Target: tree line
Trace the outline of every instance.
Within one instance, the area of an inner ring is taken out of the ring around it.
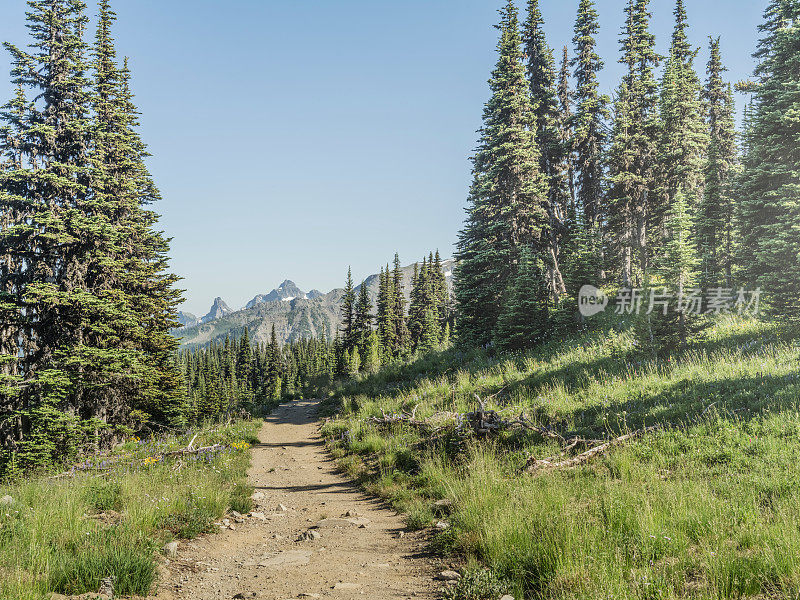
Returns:
[[[146,420],[180,427],[188,422],[184,390],[175,359],[177,343],[170,333],[181,296],[167,266],[168,240],[156,229],[157,216],[150,207],[161,198],[144,162],[148,152],[138,133],[138,116],[131,89],[131,73],[127,59],[119,61],[111,31],[116,17],[107,0],[100,0],[98,26],[91,46],[85,39],[88,22],[85,4],[79,0],[29,1],[27,24],[32,41],[27,49],[5,44],[12,57],[13,98],[0,109],[0,476],[9,464],[13,469],[42,466],[71,457],[83,446],[102,447]]]
[[[455,290],[459,341],[472,345],[494,344],[505,350],[529,347],[555,332],[584,324],[577,312],[579,291],[586,285],[639,290],[646,305],[648,292],[677,299],[675,311],[646,313],[635,321],[641,338],[656,352],[682,346],[702,327],[702,316],[691,316],[683,300],[691,294],[733,296],[738,286],[761,287],[772,309],[792,320],[800,316],[800,276],[798,192],[797,125],[791,116],[800,106],[797,70],[800,6],[796,0],[772,0],[766,10],[754,81],[737,83],[738,90],[751,93],[742,136],[736,132],[733,86],[726,78],[720,37],[709,37],[710,57],[702,80],[695,63],[698,51],[688,39],[689,20],[684,1],[677,0],[668,56],[659,55],[650,25],[649,0],[628,0],[624,9],[619,61],[626,69],[612,99],[600,93],[598,75],[605,65],[595,49],[600,17],[593,0],[579,0],[572,50],[564,46],[558,66],[552,48],[547,44],[538,0],[529,0],[523,22],[513,1],[508,0],[501,12],[498,60],[490,79],[491,96],[484,109],[465,223],[458,240]]]
[[[290,399],[310,394],[331,381],[375,372],[383,365],[449,345],[454,316],[447,282],[440,255],[437,250],[413,265],[408,302],[406,298],[403,271],[397,253],[392,264],[380,269],[377,294],[373,303],[366,280],[356,287],[349,268],[341,302],[341,325],[333,339],[317,338],[301,340],[280,345],[273,325],[269,344],[253,344],[247,328],[201,347],[179,352],[178,362],[187,394],[184,414],[193,422],[228,418],[242,411],[250,411],[282,399]]]
[[[329,381],[344,371],[336,344],[325,339],[306,339],[279,345],[274,324],[269,344],[253,344],[247,328],[235,336],[227,335],[222,343],[214,341],[202,347],[180,352],[178,361],[187,391],[187,415],[195,422],[229,418],[243,412],[253,412],[278,400],[301,397],[316,385]]]
[[[405,295],[403,277],[399,256],[395,254],[392,269],[388,264],[380,270],[378,288],[374,309],[366,281],[355,289],[350,269],[347,276],[341,310],[342,326],[334,341],[334,347],[339,367],[335,370],[336,375],[356,374],[362,371],[372,372],[394,360],[405,358],[414,353],[436,349],[449,343],[453,314],[448,286],[438,250],[424,257],[421,263],[414,263],[408,304]]]

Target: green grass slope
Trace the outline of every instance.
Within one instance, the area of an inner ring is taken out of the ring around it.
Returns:
[[[103,579],[112,576],[116,577],[115,592],[118,596],[148,596],[157,578],[156,558],[165,543],[175,538],[190,538],[211,530],[214,522],[230,508],[243,512],[250,510],[252,491],[246,482],[246,471],[250,461],[249,444],[255,441],[259,423],[253,420],[225,427],[207,428],[177,437],[173,436],[144,441],[132,440],[109,455],[90,458],[67,477],[30,479],[0,486],[0,498],[10,496],[13,500],[0,505],[0,597],[4,600],[37,600],[49,598],[51,592],[72,595],[97,592]],[[195,434],[194,448],[218,446],[215,450],[181,457],[168,457],[168,452],[186,447]]]
[[[451,350],[388,369],[338,390],[338,414],[324,426],[332,448],[346,469],[363,478],[368,487],[407,512],[409,525],[422,527],[443,519],[451,526],[436,536],[435,545],[441,552],[461,554],[469,572],[450,594],[462,598],[494,598],[504,590],[520,598],[798,598],[800,584],[800,345],[768,324],[731,318],[716,323],[703,342],[671,360],[651,361],[642,357],[629,333],[610,330],[554,342],[529,354],[497,358]],[[524,412],[537,424],[568,436],[605,440],[650,425],[663,424],[665,428],[616,447],[581,466],[521,474],[528,457],[546,458],[559,454],[560,444],[531,430],[510,430],[485,441],[444,426],[431,435],[403,424],[386,427],[369,422],[370,417],[416,409],[416,417],[446,424],[452,414],[476,409],[475,393],[508,418]],[[451,507],[435,506],[437,499],[451,499]]]

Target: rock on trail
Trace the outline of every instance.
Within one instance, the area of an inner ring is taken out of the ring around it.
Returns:
[[[424,555],[424,533],[402,534],[404,525],[401,517],[361,491],[350,481],[338,473],[319,436],[315,401],[296,401],[279,406],[267,420],[259,436],[261,443],[253,448],[253,460],[249,475],[251,484],[255,487],[253,512],[246,515],[227,515],[237,526],[195,540],[180,543],[175,553],[167,550],[157,600],[227,600],[233,598],[287,599],[310,598],[393,600],[434,598],[441,582],[433,580],[441,569]]]

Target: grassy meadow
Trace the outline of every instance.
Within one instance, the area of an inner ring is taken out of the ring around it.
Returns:
[[[791,334],[763,322],[727,317],[715,323],[690,350],[662,361],[640,355],[630,331],[610,328],[552,343],[531,353],[501,357],[447,350],[342,386],[334,397],[339,414],[324,425],[330,446],[344,468],[407,514],[408,526],[425,527],[441,520],[450,524],[433,539],[437,551],[462,557],[467,573],[448,596],[476,600],[509,592],[519,599],[635,598],[639,599],[800,598],[800,345]],[[568,436],[605,440],[645,426],[664,424],[662,429],[621,445],[582,466],[521,474],[528,457],[546,458],[559,454],[559,444],[532,431],[512,430],[482,441],[446,426],[430,437],[404,424],[378,427],[367,419],[416,408],[416,418],[446,425],[452,414],[476,409],[475,393],[508,418],[524,413],[538,424]],[[438,499],[452,500],[451,506],[436,506]]]
[[[227,426],[211,426],[182,435],[142,440],[132,439],[107,455],[91,458],[73,468],[67,476],[26,479],[0,486],[0,497],[9,495],[14,501],[0,507],[0,597],[4,600],[39,600],[54,592],[68,595],[97,592],[102,578],[116,576],[115,593],[119,596],[145,596],[152,590],[157,578],[156,559],[166,542],[180,538],[190,538],[212,530],[213,523],[231,508],[246,513],[251,507],[251,490],[245,481],[250,459],[249,447],[256,439],[259,421],[246,421]],[[221,445],[217,450],[169,458],[166,453],[186,447],[195,435],[194,448]]]

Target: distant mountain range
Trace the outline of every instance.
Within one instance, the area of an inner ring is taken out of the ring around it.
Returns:
[[[344,292],[340,287],[325,294],[315,289],[305,293],[292,280],[286,280],[270,292],[257,295],[238,311],[233,311],[219,296],[215,299],[208,313],[200,318],[190,313],[179,312],[177,317],[182,326],[173,333],[180,339],[181,347],[188,348],[206,345],[213,340],[223,341],[226,336],[239,337],[246,327],[253,342],[267,343],[274,323],[279,342],[285,343],[323,335],[330,339],[334,337],[341,323],[340,307]],[[364,283],[374,304],[378,292],[379,274],[367,277]],[[402,268],[405,294],[408,298],[414,264]],[[447,280],[452,288],[453,260],[445,260],[443,266]]]

